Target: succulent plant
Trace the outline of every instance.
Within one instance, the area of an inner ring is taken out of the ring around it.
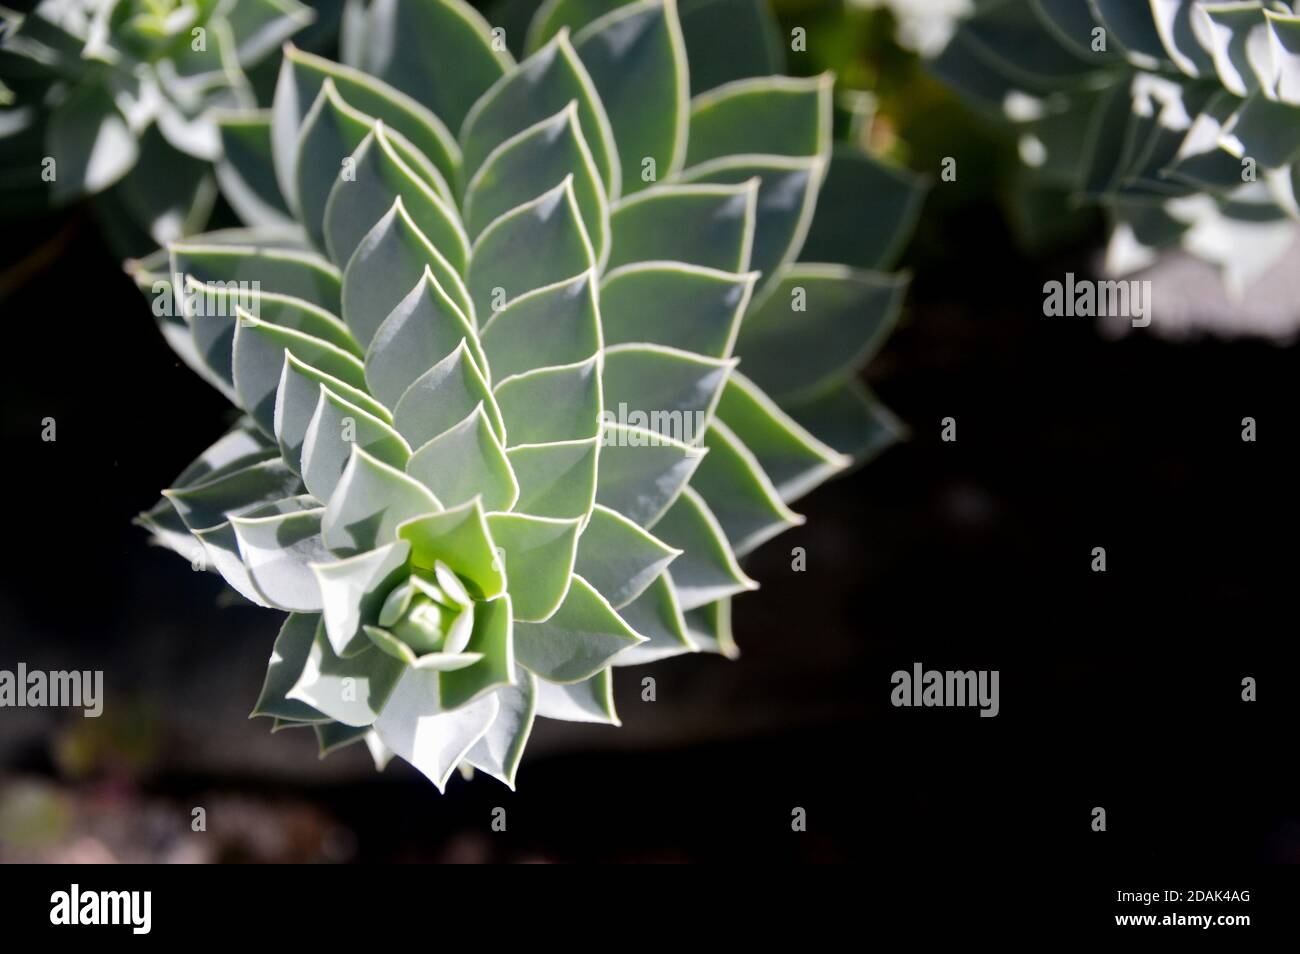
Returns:
[[[455,768],[477,768],[510,784],[535,717],[616,724],[611,669],[700,650],[734,654],[730,599],[757,586],[738,561],[764,541],[802,521],[789,503],[897,438],[900,426],[855,377],[893,325],[906,280],[880,271],[910,229],[920,190],[915,180],[831,141],[831,77],[746,76],[771,65],[770,52],[693,40],[673,0],[544,4],[529,33],[530,54],[516,63],[493,28],[460,0],[376,0],[342,37],[358,68],[286,48],[270,117],[250,117],[240,181],[282,196],[298,230],[266,225],[183,240],[132,267],[179,357],[230,398],[245,416],[180,476],[141,520],[159,542],[216,571],[250,601],[288,611],[255,712],[284,727],[314,725],[324,751],[364,738],[381,766],[395,752],[442,788]],[[732,18],[749,0],[682,6]],[[691,73],[719,84],[690,96]]]
[[[1016,125],[1021,155],[1034,181],[1103,207],[1112,226],[1106,266],[1121,274],[1151,264],[1159,248],[1177,245],[1221,267],[1229,289],[1240,291],[1295,242],[1300,150],[1300,21],[1288,3],[1181,0],[985,0],[932,64],[939,75],[986,112]]]
[[[223,110],[243,111],[257,106],[245,70],[277,51],[281,43],[313,19],[313,11],[295,0],[42,0],[27,15],[0,8],[0,73],[5,89],[0,117],[0,147],[6,212],[37,208],[102,193],[112,216],[134,221],[158,244],[204,227],[218,194],[210,164],[221,156],[220,116]]]

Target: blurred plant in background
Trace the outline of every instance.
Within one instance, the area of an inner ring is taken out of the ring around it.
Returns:
[[[1016,129],[1024,174],[1019,188],[1024,221],[1031,235],[1047,235],[1067,200],[1102,208],[1111,229],[1105,270],[1120,275],[1153,265],[1162,249],[1178,247],[1218,266],[1229,290],[1238,295],[1297,243],[1296,161],[1300,156],[1300,19],[1282,2],[1213,3],[1173,0],[984,0],[932,62],[932,68],[981,114]]]
[[[121,251],[141,250],[142,242],[164,242],[205,227],[218,196],[211,165],[222,156],[221,116],[255,109],[258,101],[247,71],[278,55],[280,44],[316,19],[312,10],[295,0],[41,0],[29,14],[0,7],[0,201],[7,216],[30,214],[93,196],[110,237]]]

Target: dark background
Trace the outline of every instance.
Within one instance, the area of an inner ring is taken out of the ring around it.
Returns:
[[[798,503],[809,523],[760,549],[749,568],[763,589],[735,602],[739,661],[694,655],[618,674],[622,727],[538,725],[513,794],[491,779],[453,780],[445,797],[400,761],[376,776],[359,745],[318,763],[309,732],[268,733],[265,720],[247,721],[280,616],[223,598],[220,580],[153,546],[129,520],[228,424],[226,402],[176,361],[85,210],[9,227],[0,243],[0,310],[5,334],[3,568],[0,586],[0,667],[105,669],[105,717],[88,721],[75,712],[0,710],[0,860],[789,860],[984,866],[996,862],[1300,862],[1300,814],[1295,771],[1296,686],[1296,346],[1208,338],[1174,344],[1143,333],[1110,342],[1086,319],[1043,318],[1041,284],[1069,269],[1085,274],[1103,234],[1094,222],[1071,247],[1028,258],[1007,232],[994,179],[976,172],[959,184],[935,183],[921,231],[903,262],[917,274],[903,324],[866,374],[881,397],[913,430],[910,440]],[[1001,715],[987,720],[972,710],[892,708],[890,674],[920,661],[928,669],[1000,669]],[[963,128],[948,127],[939,154],[964,154]],[[207,808],[208,832],[190,833],[190,808]],[[638,682],[655,675],[659,701],[641,703]],[[791,572],[790,548],[806,547],[808,571]],[[493,807],[507,808],[508,831],[489,831]],[[57,419],[57,443],[41,442],[41,418]],[[1258,702],[1241,701],[1242,677],[1258,680]],[[1108,571],[1091,572],[1092,547],[1106,547]],[[941,418],[956,418],[958,441],[940,441]],[[807,809],[808,832],[791,832],[793,807]],[[1107,809],[1107,832],[1090,830],[1093,806]],[[934,168],[922,142],[909,158],[917,169]],[[1258,421],[1258,441],[1240,440],[1244,416]]]

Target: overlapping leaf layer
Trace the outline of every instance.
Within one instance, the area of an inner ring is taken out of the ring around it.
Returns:
[[[1016,124],[1021,136],[1021,155],[1038,182],[1070,191],[1105,208],[1113,226],[1107,266],[1120,274],[1151,264],[1158,249],[1176,244],[1221,267],[1229,287],[1238,291],[1277,260],[1295,241],[1300,181],[1300,22],[1291,3],[1188,0],[985,0],[933,63],[938,74],[985,111]]]
[[[343,37],[355,66],[287,49],[271,114],[248,137],[239,180],[296,224],[250,213],[250,227],[174,243],[134,269],[178,355],[243,410],[245,418],[187,469],[143,520],[160,542],[214,567],[250,601],[288,611],[256,712],[285,725],[314,725],[325,750],[364,737],[380,764],[396,752],[442,788],[456,766],[477,768],[510,784],[535,717],[613,723],[612,668],[699,650],[732,653],[730,598],[755,587],[739,558],[801,519],[789,505],[822,481],[889,444],[899,427],[854,377],[894,323],[904,281],[879,271],[911,225],[918,185],[831,140],[831,79],[747,74],[780,70],[772,52],[700,47],[672,0],[544,4],[528,37],[531,52],[516,63],[487,22],[460,0],[375,0]],[[690,94],[697,49],[726,61],[700,70],[719,84]],[[708,14],[715,4],[756,14],[749,0],[682,5]]]

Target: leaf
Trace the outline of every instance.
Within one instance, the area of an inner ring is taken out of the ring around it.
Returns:
[[[222,114],[216,120],[221,139],[222,155],[214,170],[221,193],[242,221],[249,225],[284,225],[294,221],[276,182],[271,150],[269,110]]]
[[[210,527],[194,530],[193,535],[200,545],[205,566],[214,569],[233,590],[256,606],[270,607],[253,583],[250,575],[239,554],[237,541],[233,529],[227,520]],[[195,555],[190,555],[192,561]]]
[[[818,392],[848,379],[873,356],[895,324],[908,281],[906,276],[867,272],[834,265],[797,264],[784,269],[770,297],[750,313],[742,327],[736,350],[743,355],[748,376],[779,402]]]
[[[300,466],[303,444],[307,430],[315,413],[322,385],[337,395],[386,423],[391,422],[391,416],[387,410],[367,394],[302,362],[287,351],[275,400],[274,431],[282,457],[292,466]]]
[[[1300,107],[1270,100],[1261,92],[1256,92],[1249,97],[1224,125],[1219,141],[1220,146],[1239,159],[1247,157],[1254,158],[1264,169],[1275,169],[1288,166],[1300,160]]]
[[[1195,78],[1206,76],[1213,71],[1212,59],[1197,35],[1198,27],[1192,23],[1195,10],[1194,5],[1176,0],[1155,0],[1150,7],[1162,46],[1167,54],[1185,75]],[[1080,39],[1091,36],[1091,28],[1095,25],[1085,4],[1079,15],[1088,19],[1085,30],[1079,35]]]
[[[361,632],[361,626],[377,624],[380,611],[391,590],[408,574],[409,543],[400,540],[352,557],[330,562],[312,564],[322,596],[322,625],[334,653],[344,656],[351,655],[370,649],[369,639]]]
[[[767,540],[791,527],[803,524],[805,519],[788,508],[755,457],[723,422],[714,420],[705,437],[705,446],[710,450],[693,477],[691,486],[708,504],[736,554],[742,557]]]
[[[312,727],[317,738],[319,749],[319,757],[323,759],[334,752],[360,741],[369,739],[374,730],[367,726],[349,726],[339,722],[331,721],[313,725]]]
[[[360,344],[367,348],[379,326],[428,272],[448,296],[472,324],[474,320],[474,310],[464,283],[448,261],[419,229],[406,211],[402,199],[398,197],[387,214],[376,223],[351,256],[344,271],[341,310],[342,317]]]
[[[512,596],[504,593],[500,598],[475,604],[474,626],[466,649],[481,656],[480,661],[465,668],[441,673],[439,682],[442,702],[449,708],[457,708],[482,696],[511,684],[516,672],[513,651]]]
[[[580,441],[516,446],[507,450],[507,455],[520,486],[520,497],[515,507],[516,511],[537,516],[561,519],[587,516],[591,508],[596,490],[598,438]]]
[[[467,3],[454,0],[375,0],[366,12],[361,64],[366,72],[376,76],[428,106],[453,128],[458,128],[475,100],[515,65],[508,53],[494,50],[490,25]]]
[[[213,527],[224,522],[230,514],[242,514],[262,504],[294,495],[302,488],[297,477],[281,460],[273,459],[254,463],[181,487],[164,490],[162,495],[170,501],[189,529],[193,531]]]
[[[572,176],[575,199],[598,263],[608,254],[609,213],[603,185],[589,147],[582,134],[576,100],[571,102],[562,111],[519,132],[496,147],[486,158],[467,186],[464,204],[464,217],[469,234],[476,237],[494,220],[562,183],[567,176]]]
[[[322,502],[330,500],[342,477],[354,446],[360,448],[380,462],[397,470],[404,470],[411,456],[411,448],[391,426],[331,392],[327,386],[320,386],[317,405],[304,436],[301,457],[301,475],[310,493]]]
[[[111,186],[130,170],[138,158],[138,145],[125,119],[104,86],[84,85],[70,93],[50,114],[47,141],[55,172],[52,191],[56,202],[65,202],[82,195],[92,195]]]
[[[553,39],[493,85],[471,108],[461,128],[460,142],[463,153],[463,181],[468,181],[497,146],[515,134],[564,109],[570,101],[577,101],[583,135],[590,148],[607,196],[618,197],[620,172],[614,138],[608,117],[585,68],[574,51],[567,30],[559,33]]]
[[[320,592],[309,564],[330,558],[319,533],[323,507],[314,506],[286,511],[273,504],[239,517],[232,517],[230,523],[237,540],[240,555],[258,592],[273,606],[298,613],[316,613],[323,607]]]
[[[574,48],[587,70],[609,118],[622,167],[621,178],[624,192],[634,192],[661,177],[667,178],[681,169],[687,146],[689,81],[685,47],[674,0],[643,0],[611,11],[583,27],[574,35]]]
[[[904,169],[892,167],[854,149],[842,146],[834,148],[825,181],[819,191],[814,217],[800,256],[803,260],[836,263],[867,269],[884,269],[892,266],[915,228],[927,188],[924,180]]]
[[[326,250],[324,226],[326,206],[332,190],[339,179],[345,163],[370,132],[369,119],[345,103],[339,95],[332,80],[327,77],[302,122],[295,151],[296,159],[293,172],[295,209],[297,217],[318,249]],[[331,251],[333,261],[347,261]]]
[[[336,655],[322,623],[308,652],[301,673],[286,697],[303,702],[334,720],[350,726],[366,726],[374,723],[392,696],[404,671],[410,671],[398,660],[371,647],[351,656]]]
[[[597,723],[618,726],[622,725],[614,708],[612,671],[609,667],[602,669],[590,678],[576,683],[558,684],[542,679],[536,681],[536,715],[547,718],[575,722]]]
[[[326,342],[358,358],[362,357],[364,352],[344,323],[334,314],[317,305],[300,298],[272,292],[259,291],[255,300],[257,307],[253,314],[258,320],[303,333]],[[206,289],[212,286],[201,286]]]
[[[1220,90],[1214,94],[1194,120],[1177,152],[1164,172],[1172,179],[1211,191],[1219,191],[1233,188],[1241,183],[1242,166],[1239,160],[1219,146],[1224,125],[1240,106],[1240,100],[1225,91]]]
[[[500,704],[495,694],[486,695],[471,703],[452,709],[445,709],[440,698],[439,677],[444,674],[408,668],[376,723],[376,730],[384,743],[433,782],[440,792],[458,763],[488,730],[497,716]]]
[[[691,91],[696,94],[737,79],[783,73],[785,68],[781,31],[766,0],[679,0],[681,24],[690,63]],[[724,36],[728,38],[726,46],[721,46],[717,39]]]
[[[511,582],[510,589],[516,620],[540,623],[550,617],[558,608],[568,590],[575,562],[581,519],[575,518],[566,520],[532,516],[521,513],[489,513],[486,518],[494,544],[498,549],[497,558]]]
[[[830,147],[833,75],[825,73],[814,77],[769,76],[735,81],[713,89],[692,99],[690,107],[689,140],[686,163],[692,166],[716,159],[741,154],[764,154],[790,156],[824,155]]]
[[[599,478],[596,494],[596,502],[615,510],[642,526],[651,526],[673,502],[688,482],[706,451],[643,428],[607,423],[603,431]]]
[[[721,359],[730,357],[742,317],[747,309],[758,273],[738,274],[676,262],[644,262],[619,268],[606,275],[600,288],[605,344],[650,343]]]
[[[301,673],[321,622],[319,614],[289,613],[276,639],[270,658],[262,691],[250,717],[261,716],[304,722],[325,721],[328,717],[307,703],[287,697]]]
[[[274,96],[271,131],[272,151],[280,189],[292,208],[297,205],[293,172],[296,167],[299,130],[325,79],[331,79],[342,99],[363,115],[382,121],[402,134],[417,150],[428,158],[445,180],[454,181],[460,160],[459,148],[441,121],[424,106],[390,86],[362,72],[305,52],[289,45],[285,51]]]
[[[268,435],[275,434],[275,403],[285,365],[285,353],[290,353],[302,363],[310,365],[325,374],[358,389],[365,387],[364,369],[360,361],[347,352],[319,338],[254,318],[241,310],[237,320],[229,321],[234,328],[233,357],[232,361],[234,386],[242,406]]]
[[[1265,13],[1270,33],[1270,48],[1276,79],[1274,91],[1279,101],[1292,105],[1300,105],[1300,16],[1287,16],[1266,8]]]
[[[232,294],[243,294],[249,291],[277,293],[305,300],[335,314],[340,310],[341,276],[338,270],[318,255],[294,249],[241,243],[222,244],[202,241],[206,236],[169,244],[170,275],[191,276],[200,283],[226,289]]]
[[[880,403],[860,381],[854,379],[817,397],[785,404],[785,410],[820,440],[840,453],[850,456],[860,465],[906,436],[907,429],[892,413]]]
[[[541,0],[527,26],[524,48],[529,54],[539,49],[552,39],[562,30],[577,31],[610,11],[634,2],[636,0]]]
[[[236,57],[240,66],[251,67],[279,48],[289,37],[313,23],[317,15],[312,8],[294,0],[243,0],[225,11],[232,35],[237,41]]]
[[[765,287],[783,265],[797,258],[811,222],[826,162],[823,157],[737,156],[717,159],[689,168],[681,174],[684,182],[742,183],[756,176],[760,179],[753,245],[749,268],[763,273]],[[755,297],[763,297],[761,289]]]
[[[456,213],[447,203],[399,154],[382,122],[376,122],[373,129],[352,153],[352,178],[335,174],[323,211],[324,241],[334,261],[347,261],[371,229],[391,209],[395,197],[400,197],[403,207],[418,230],[439,252],[458,275],[463,275],[468,261],[469,241]]]
[[[1261,5],[1201,3],[1195,10],[1220,83],[1230,92],[1240,98],[1247,98],[1259,89],[1262,81],[1271,94],[1273,63],[1270,47],[1268,22]]]
[[[1048,89],[1059,86],[1072,87],[1085,86],[1099,66],[1108,65],[1090,50],[1094,35],[1090,29],[1071,42],[1059,43],[1056,33],[1029,9],[1017,8],[1004,4],[985,4],[973,16],[962,23],[961,34],[977,55],[1013,81],[1031,89]],[[1078,43],[1088,44],[1089,51],[1074,55]]]
[[[1141,69],[1154,69],[1163,65],[1166,60],[1166,53],[1157,31],[1149,4],[1133,4],[1125,0],[1087,0],[1097,21],[1104,26],[1108,35],[1125,51],[1130,62]]]
[[[505,442],[505,431],[500,412],[484,378],[472,359],[466,340],[462,339],[455,349],[413,382],[398,400],[394,409],[394,424],[412,446],[420,447],[461,421],[479,405],[483,405],[499,441]]]
[[[409,646],[383,627],[365,625],[363,630],[376,648],[407,665],[421,670],[442,672],[460,670],[481,661],[481,654],[460,652],[435,651],[419,655]],[[462,614],[460,618],[472,622],[473,610],[468,608]]]
[[[675,261],[733,272],[744,272],[749,268],[757,210],[758,177],[738,184],[675,184],[655,186],[623,199],[613,207],[611,214],[611,250],[607,266],[610,270],[635,262]]]
[[[415,567],[433,571],[438,560],[450,568],[469,588],[476,600],[491,600],[506,590],[504,569],[497,558],[492,537],[480,502],[476,497],[467,503],[436,513],[426,514],[403,523],[398,530],[399,537],[411,543],[411,562]]]
[[[495,695],[499,704],[498,713],[491,726],[465,756],[467,763],[501,781],[513,791],[515,777],[523,750],[531,731],[535,714],[536,678],[525,670],[519,669],[516,685],[500,688]]]
[[[574,441],[597,436],[601,425],[601,379],[597,355],[585,361],[570,365],[540,368],[510,377],[500,382],[494,392],[511,445]]]
[[[647,637],[647,642],[623,651],[611,664],[616,667],[639,665],[698,650],[687,635],[687,626],[672,583],[671,572],[665,571],[655,578],[644,592],[630,603],[620,608],[619,613],[637,632]]]
[[[491,510],[510,510],[519,496],[519,487],[502,446],[496,437],[486,413],[480,403],[465,419],[423,445],[412,455],[406,467],[407,473],[429,488],[445,506],[454,507],[480,495],[485,508]]]
[[[718,521],[699,494],[691,487],[685,487],[668,511],[653,525],[654,534],[665,543],[682,551],[675,561],[671,573],[679,604],[684,612],[733,594],[758,588],[758,584],[747,576],[741,569]]]
[[[594,271],[587,271],[576,277],[534,290],[512,300],[490,318],[482,329],[480,338],[494,379],[499,381],[511,376],[538,368],[578,363],[598,352],[601,345],[601,319],[598,305]]]
[[[518,623],[515,628],[515,652],[520,664],[542,678],[554,682],[577,682],[591,677],[621,651],[645,640],[626,624],[595,589],[580,576],[575,575],[566,598],[560,607],[545,623]]]
[[[703,434],[735,361],[709,358],[689,352],[657,345],[618,345],[605,349],[604,398],[607,419],[630,423],[685,443],[697,443]],[[639,413],[645,417],[645,423],[631,415]]]
[[[398,539],[398,528],[403,521],[441,510],[441,505],[424,486],[401,471],[375,458],[354,444],[347,465],[327,505],[321,531],[326,544],[332,551],[345,556],[371,549]]]
[[[211,445],[184,469],[171,483],[174,488],[189,486],[274,457],[274,446],[256,429],[248,418],[242,418],[237,424]]]
[[[782,501],[790,503],[851,464],[853,458],[841,454],[818,439],[784,411],[755,385],[738,372],[732,372],[717,409],[717,416],[754,456],[763,472],[769,476]]]
[[[732,627],[731,598],[725,598],[694,609],[686,613],[689,637],[704,651],[718,653],[730,659],[738,658],[739,650],[734,639]]]
[[[365,356],[365,373],[370,390],[390,407],[395,406],[407,388],[430,368],[455,350],[461,341],[465,341],[475,364],[486,378],[487,363],[474,332],[465,316],[428,271],[376,330]]]
[[[468,278],[470,293],[478,313],[488,315],[514,298],[590,270],[596,266],[595,254],[577,206],[572,177],[566,177],[563,183],[500,217],[479,234],[472,247]]]
[[[606,598],[614,609],[620,609],[638,597],[680,553],[668,546],[632,521],[611,509],[598,505],[593,508],[591,516],[579,540],[575,570]]]

